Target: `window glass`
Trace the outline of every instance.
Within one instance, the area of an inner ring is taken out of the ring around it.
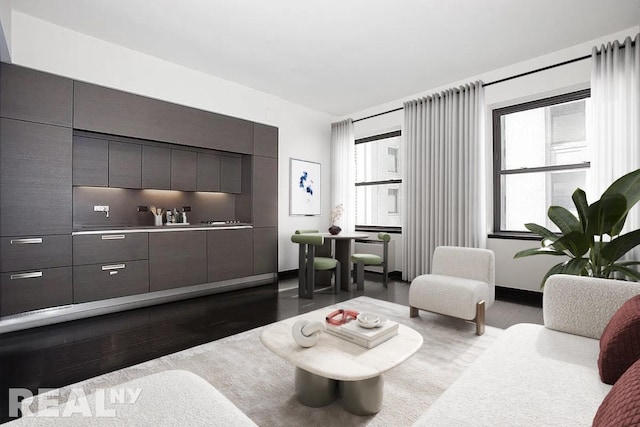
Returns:
[[[398,210],[401,200],[400,184],[380,184],[382,185],[360,186],[356,187],[356,198],[357,202],[356,217],[356,225],[362,225],[389,226],[401,226],[399,211]]]
[[[590,106],[589,90],[494,110],[494,149],[500,161],[494,163],[494,198],[498,201],[494,215],[494,231],[527,231],[524,224],[531,222],[545,226],[553,231],[560,231],[547,219],[548,208],[553,205],[565,207],[576,214],[571,196],[577,187],[587,191],[586,172],[590,165],[586,129]]]

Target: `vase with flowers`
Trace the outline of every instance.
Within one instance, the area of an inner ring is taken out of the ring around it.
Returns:
[[[333,235],[337,235],[341,231],[340,227],[335,224],[341,217],[343,213],[343,205],[339,204],[330,210],[330,220],[332,225],[330,226],[328,231]]]

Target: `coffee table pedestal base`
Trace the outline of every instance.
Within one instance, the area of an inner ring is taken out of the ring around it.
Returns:
[[[382,376],[379,376],[358,381],[339,381],[338,385],[339,393],[341,400],[341,404],[345,410],[356,415],[370,415],[378,413],[382,406],[384,381]]]
[[[345,410],[356,415],[371,415],[380,411],[382,405],[384,381],[381,375],[369,379],[357,381],[339,381],[326,378],[296,367],[295,372],[295,389],[297,398],[303,405],[311,407],[322,407],[331,403],[339,397],[341,404]]]
[[[322,407],[331,403],[336,399],[337,391],[337,385],[338,381],[326,378],[296,367],[295,372],[295,389],[297,398],[303,405],[311,407]]]

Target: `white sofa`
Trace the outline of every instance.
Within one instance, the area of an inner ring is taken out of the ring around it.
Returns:
[[[618,308],[627,300],[640,292],[640,283],[562,275],[553,275],[546,281],[543,298],[544,325],[520,324],[508,328],[484,354],[450,387],[434,403],[416,422],[415,426],[590,426],[600,404],[612,387],[600,381],[598,369],[599,339],[605,327]]]

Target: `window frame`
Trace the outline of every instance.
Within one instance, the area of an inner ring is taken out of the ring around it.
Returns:
[[[384,139],[387,139],[402,136],[402,130],[397,130],[395,131],[387,132],[380,134],[373,135],[363,138],[356,139],[354,142],[354,151],[355,149],[355,145],[363,144]],[[401,232],[401,227],[395,226],[364,225],[363,225],[355,224],[355,231],[384,231],[397,233]],[[367,181],[355,182],[355,187],[366,186],[376,186],[392,184],[402,184],[402,179],[388,179],[390,180]]]
[[[541,172],[549,172],[567,170],[590,169],[590,162],[576,163],[572,164],[512,169],[502,169],[502,145],[501,120],[502,116],[513,113],[575,101],[590,98],[591,92],[590,88],[559,95],[499,108],[492,111],[493,147],[493,232],[490,236],[532,236],[532,232],[519,230],[501,230],[502,216],[502,176],[515,174]]]

